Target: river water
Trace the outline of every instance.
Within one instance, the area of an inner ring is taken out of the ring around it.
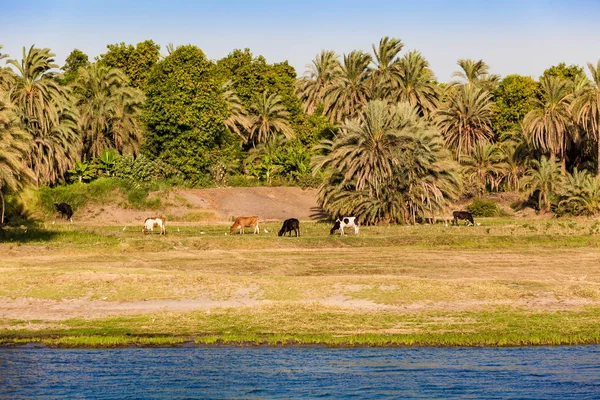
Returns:
[[[489,348],[355,348],[345,349],[314,347],[303,348],[229,347],[137,348],[106,350],[34,348],[0,348],[0,398],[83,398],[87,399],[138,398],[148,399],[233,398],[456,398],[600,399],[600,346],[574,346],[566,347]]]

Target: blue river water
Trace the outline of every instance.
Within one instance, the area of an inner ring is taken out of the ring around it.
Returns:
[[[23,398],[116,399],[126,398],[145,399],[240,398],[428,398],[455,398],[600,399],[600,346],[574,346],[566,347],[489,348],[347,348],[293,347],[289,348],[239,347],[132,348],[104,350],[36,348],[0,348],[0,398],[19,399]]]

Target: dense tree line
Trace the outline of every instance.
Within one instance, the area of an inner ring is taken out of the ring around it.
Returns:
[[[124,43],[107,45],[107,51],[93,60],[76,48],[59,68],[50,49],[24,48],[19,59],[0,53],[4,66],[0,67],[0,191],[3,208],[5,194],[17,193],[26,185],[55,185],[73,181],[87,182],[102,173],[141,180],[170,179],[172,183],[189,185],[283,183],[319,186],[319,200],[329,214],[354,213],[364,222],[412,223],[443,212],[448,203],[462,196],[479,196],[491,191],[519,191],[534,201],[540,210],[574,214],[597,214],[600,210],[600,64],[587,64],[589,77],[581,66],[561,64],[549,67],[538,80],[514,74],[503,78],[493,74],[483,60],[460,59],[451,82],[439,83],[424,56],[415,50],[405,52],[402,40],[384,36],[370,53],[358,50],[341,55],[332,50],[321,50],[300,78],[287,62],[271,64],[247,50],[235,50],[221,60],[209,60],[198,46],[167,46],[165,55],[151,39],[134,45]]]

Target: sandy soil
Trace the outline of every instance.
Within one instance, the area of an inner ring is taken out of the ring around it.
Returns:
[[[87,207],[80,211],[74,216],[75,220],[102,224],[125,225],[141,225],[147,217],[157,214],[165,216],[169,215],[183,218],[188,214],[201,211],[203,222],[228,222],[238,216],[245,216],[258,215],[263,221],[280,220],[294,217],[303,220],[315,220],[325,217],[316,202],[317,191],[313,189],[304,189],[296,187],[241,187],[239,188],[221,188],[178,190],[171,192],[163,202],[168,205],[158,211],[143,211],[123,208],[112,205]],[[65,223],[58,219],[56,223]]]

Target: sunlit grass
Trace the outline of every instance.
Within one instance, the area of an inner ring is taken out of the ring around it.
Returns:
[[[600,284],[598,223],[588,219],[519,220],[515,218],[476,219],[481,225],[475,227],[434,225],[361,227],[361,234],[329,235],[329,224],[301,222],[302,237],[277,237],[278,223],[263,223],[261,235],[228,235],[229,224],[203,224],[199,213],[195,224],[168,222],[168,235],[143,234],[139,226],[108,226],[59,223],[8,229],[0,241],[0,296],[7,304],[14,300],[27,303],[32,315],[0,319],[0,345],[38,340],[50,346],[90,346],[95,347],[172,345],[184,342],[242,344],[413,345],[492,345],[598,343]],[[174,311],[178,301],[197,302],[197,311]],[[79,304],[82,311],[62,312],[71,304]],[[45,309],[55,314],[36,313],[36,308]]]

